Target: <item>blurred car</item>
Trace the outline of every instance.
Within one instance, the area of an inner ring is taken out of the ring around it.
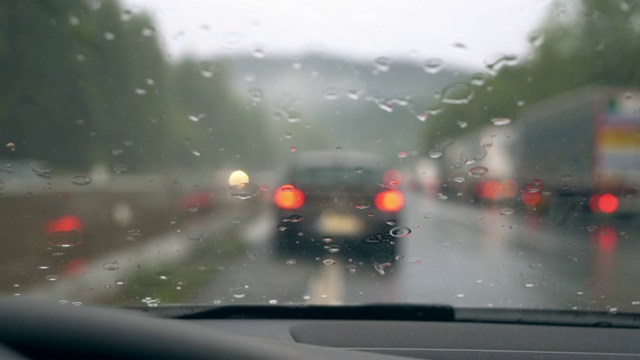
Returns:
[[[287,256],[300,255],[316,256],[322,254],[330,254],[372,259],[378,262],[394,261],[397,245],[397,238],[406,236],[410,230],[399,226],[400,212],[404,205],[404,197],[397,188],[399,184],[397,171],[384,168],[381,160],[371,154],[334,152],[311,152],[301,154],[288,171],[284,183],[274,191],[274,205],[277,211],[279,221],[275,237],[276,252]]]

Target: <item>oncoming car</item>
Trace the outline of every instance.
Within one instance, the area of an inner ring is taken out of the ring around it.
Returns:
[[[388,262],[394,260],[399,239],[410,231],[399,223],[400,212],[404,205],[404,196],[397,188],[399,184],[399,177],[397,171],[385,168],[381,160],[371,154],[334,152],[308,152],[300,155],[287,173],[285,180],[274,192],[274,202],[278,216],[278,224],[274,238],[276,251],[282,255],[288,256],[299,255],[313,257],[323,254],[342,255],[351,258]]]

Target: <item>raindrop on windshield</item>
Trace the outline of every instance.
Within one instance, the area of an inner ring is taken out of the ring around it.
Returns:
[[[16,147],[14,143],[12,142],[10,142],[6,144],[6,147],[11,151],[15,151]]]
[[[368,204],[359,204],[355,206],[358,209],[362,209],[360,210],[370,208],[370,205]]]
[[[117,174],[121,174],[127,171],[128,169],[127,165],[125,164],[121,164],[121,163],[119,164],[115,164],[113,167],[113,171]]]
[[[56,275],[48,275],[44,278],[48,281],[53,282],[58,280],[60,278]]]
[[[325,259],[322,261],[323,265],[330,266],[336,264],[336,261],[332,259]]]
[[[111,271],[119,269],[120,265],[119,265],[118,261],[112,261],[114,262],[109,262],[102,265],[103,269],[106,270]]]
[[[108,32],[104,32],[104,39],[108,41],[112,41],[115,40],[116,37],[114,33],[110,32],[106,31]]]
[[[477,178],[479,178],[485,175],[488,171],[488,170],[486,167],[482,166],[475,166],[468,170],[468,175]]]
[[[82,243],[82,236],[80,232],[76,229],[72,229],[68,231],[58,231],[50,233],[47,237],[47,243],[51,246],[63,248],[68,248],[76,246]]]
[[[499,211],[500,215],[507,216],[512,215],[514,212],[515,211],[511,208],[503,208]]]
[[[335,100],[339,98],[340,97],[340,93],[338,88],[334,87],[328,87],[324,89],[322,93],[324,98],[327,100]]]
[[[195,122],[199,122],[202,119],[206,117],[206,114],[202,113],[200,114],[192,115],[188,115],[188,119],[191,121]]]
[[[266,55],[264,49],[260,48],[256,48],[252,51],[251,55],[256,58],[258,58],[260,59],[265,57]]]
[[[135,88],[135,90],[134,90],[137,95],[143,95],[147,94],[147,90],[143,88]]]
[[[511,119],[507,118],[492,118],[491,121],[492,124],[496,126],[502,126],[510,124],[512,121]]]
[[[438,58],[431,58],[433,59],[429,59],[424,62],[424,70],[428,73],[433,74],[437,73],[442,69],[444,64],[442,60]]]
[[[156,277],[161,280],[168,280],[172,275],[170,272],[162,271],[155,273],[155,275]]]
[[[294,259],[287,259],[285,263],[287,265],[295,265],[297,261]]]
[[[468,104],[473,97],[474,93],[470,85],[459,83],[450,85],[443,90],[442,102],[448,104],[458,105],[463,104]]]
[[[544,34],[540,33],[533,33],[529,35],[528,40],[529,42],[532,46],[537,47],[541,46],[544,42],[545,39]]]
[[[443,151],[440,149],[433,149],[428,152],[428,156],[433,159],[435,159],[439,158],[443,155]]]
[[[50,179],[52,175],[51,173],[53,169],[52,165],[50,163],[44,162],[36,162],[31,165],[32,170],[37,176],[45,178]]]
[[[382,72],[387,72],[390,68],[391,62],[392,62],[390,58],[386,57],[379,57],[374,60],[374,65],[376,69]]]
[[[333,239],[330,237],[325,237],[321,240],[325,243],[329,243],[333,242]]]
[[[336,253],[340,251],[340,246],[338,245],[330,245],[325,247],[325,249],[330,253]]]
[[[389,231],[389,234],[394,237],[399,237],[401,238],[409,236],[411,233],[411,229],[408,227],[395,227]]]
[[[461,173],[459,173],[451,176],[451,180],[455,182],[460,183],[464,182],[466,179],[466,175]]]
[[[91,179],[89,176],[83,175],[77,175],[72,178],[71,182],[75,185],[83,186],[91,183]]]

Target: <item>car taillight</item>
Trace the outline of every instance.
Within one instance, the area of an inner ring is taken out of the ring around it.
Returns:
[[[541,197],[540,190],[534,185],[529,184],[525,186],[524,190],[522,191],[521,198],[524,205],[530,207],[534,207],[538,205],[541,201]]]
[[[404,198],[401,192],[396,190],[391,189],[383,191],[377,194],[374,200],[374,203],[377,209],[388,212],[396,212],[400,210],[404,205]]]
[[[296,209],[302,206],[304,203],[305,198],[303,192],[293,186],[294,185],[287,184],[281,186],[275,191],[274,196],[274,201],[277,206],[282,209]]]
[[[61,232],[67,232],[74,231],[80,233],[82,232],[82,227],[80,219],[78,217],[71,215],[67,215],[48,221],[45,225],[45,232],[47,235],[56,233]]]
[[[598,194],[592,195],[589,201],[589,206],[592,212],[601,212],[607,214],[613,213],[617,210],[619,203],[617,198],[613,194],[601,194],[603,195]]]

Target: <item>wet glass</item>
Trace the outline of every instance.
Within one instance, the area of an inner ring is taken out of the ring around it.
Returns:
[[[150,0],[26,1],[11,0],[0,3],[0,197],[1,260],[0,290],[4,296],[37,296],[75,305],[160,306],[171,304],[280,304],[441,303],[457,306],[594,310],[637,313],[640,299],[638,255],[640,167],[640,4],[630,1],[367,1],[282,2],[279,6],[260,1]]]

